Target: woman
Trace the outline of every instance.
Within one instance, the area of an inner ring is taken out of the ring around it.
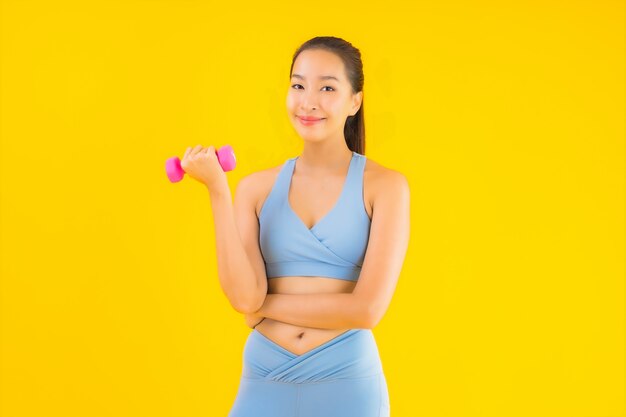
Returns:
[[[293,56],[287,100],[288,116],[305,145],[302,154],[278,166],[245,176],[238,184],[233,208],[225,174],[218,165],[214,147],[188,149],[181,164],[186,172],[206,185],[210,192],[217,241],[218,273],[222,288],[234,308],[245,315],[247,325],[252,328],[244,347],[243,368],[239,390],[228,417],[348,417],[389,416],[389,399],[386,381],[372,329],[382,318],[392,298],[408,245],[409,233],[409,186],[404,175],[364,157],[363,74],[360,52],[349,43],[337,37],[316,37],[304,43]]]

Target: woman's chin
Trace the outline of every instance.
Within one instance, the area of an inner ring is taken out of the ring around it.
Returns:
[[[324,139],[324,136],[320,134],[313,134],[310,132],[300,132],[300,136],[303,140],[316,142]]]

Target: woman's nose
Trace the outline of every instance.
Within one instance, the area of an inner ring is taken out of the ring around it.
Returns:
[[[316,94],[314,93],[305,93],[301,103],[302,107],[306,109],[316,108],[320,107],[318,105],[318,99]]]

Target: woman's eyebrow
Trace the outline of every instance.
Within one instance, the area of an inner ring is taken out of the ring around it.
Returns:
[[[330,75],[326,75],[324,76],[320,76],[319,79],[322,80],[333,79],[339,82],[338,78],[335,77]],[[299,74],[292,74],[292,78],[299,78],[304,80],[306,78]]]

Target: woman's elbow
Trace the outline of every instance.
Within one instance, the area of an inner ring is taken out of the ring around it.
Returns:
[[[361,315],[361,322],[362,328],[368,329],[372,329],[376,327],[384,315],[384,311],[381,312],[381,309],[373,308],[371,304],[366,304],[366,307]]]
[[[257,298],[246,300],[239,300],[231,302],[231,306],[238,312],[242,314],[249,314],[253,313],[257,311],[263,306],[264,298],[255,297]]]

